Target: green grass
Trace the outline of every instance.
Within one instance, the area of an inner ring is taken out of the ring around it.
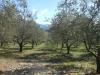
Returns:
[[[48,58],[49,62],[57,63],[58,64],[51,65],[47,65],[47,67],[49,67],[50,69],[50,67],[57,71],[72,72],[73,71],[74,72],[75,71],[79,73],[83,73],[95,72],[96,67],[95,60],[95,59],[90,53],[86,52],[86,51],[83,45],[82,45],[77,48],[72,48],[70,54],[68,54],[70,55],[66,54],[66,49],[63,49],[62,55],[60,52],[59,54],[60,49],[58,48],[52,48],[51,46],[52,50],[48,52],[50,52],[50,55],[49,53]],[[82,74],[78,74],[80,75]]]
[[[95,62],[95,58],[89,53],[87,53],[82,45],[77,48],[73,48],[72,47],[71,52],[70,54],[66,54],[66,50],[65,48],[61,54],[60,51],[60,47],[56,48],[58,47],[52,47],[52,45],[48,46],[50,45],[47,46],[44,42],[43,44],[37,46],[33,49],[32,49],[30,44],[25,45],[24,49],[23,47],[23,52],[21,53],[17,50],[19,50],[18,45],[15,45],[15,46],[11,44],[10,43],[9,48],[1,48],[0,51],[0,58],[3,59],[7,60],[9,59],[16,60],[20,60],[18,59],[23,60],[21,59],[26,60],[38,60],[38,62],[45,62],[50,63],[52,64],[44,65],[48,68],[50,68],[54,70],[55,71],[70,72],[75,72],[73,71],[80,73],[82,73],[95,72],[96,65]],[[78,74],[80,75],[82,74]]]

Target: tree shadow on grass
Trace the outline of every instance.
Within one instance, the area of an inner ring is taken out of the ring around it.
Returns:
[[[27,55],[23,57],[22,57],[19,59],[30,60],[30,61],[27,62],[31,62],[31,60],[38,60],[41,62],[45,62],[56,63],[60,63],[68,61],[66,62],[70,61],[69,62],[73,60],[75,60],[75,59],[72,54],[68,54],[64,53],[62,54],[52,51],[46,51],[44,52],[45,51],[41,52],[37,53],[39,52],[35,53],[33,53],[29,55]]]
[[[15,54],[18,52],[18,48],[10,48],[6,50],[1,49],[0,52],[0,57],[9,58],[13,58],[24,59],[26,63],[27,62],[30,62],[35,59],[39,61],[40,63],[41,61],[44,62],[58,63],[69,62],[84,61],[92,61],[95,59],[93,58],[92,60],[92,55],[89,53],[84,53],[77,57],[74,57],[73,54],[60,53],[58,52],[54,49],[46,49],[48,48],[37,50],[37,53],[33,53],[25,56],[24,57],[20,57]],[[73,70],[83,70],[83,67],[79,67],[72,64],[68,65],[59,65],[61,66],[57,65],[51,66],[51,68],[54,68],[59,74],[56,75],[64,75],[62,73],[71,71],[71,70],[75,71]],[[13,72],[13,75],[22,75],[18,73],[22,73],[24,71],[25,73],[25,68],[24,70],[18,70],[20,71],[17,70]],[[32,69],[26,69],[27,70],[26,73],[27,75],[27,71]],[[6,75],[12,75],[10,73]],[[25,49],[28,50],[29,49],[30,51],[30,48]],[[27,61],[28,60],[30,61]]]
[[[24,46],[23,51],[28,50],[32,50],[32,48],[30,47],[25,47]]]
[[[25,60],[30,59],[30,61],[29,62],[34,59],[37,60],[44,62],[58,63],[69,62],[75,62],[80,61],[84,61],[88,62],[89,61],[93,61],[94,60],[93,56],[89,53],[84,53],[78,56],[79,57],[74,57],[73,54],[60,53],[56,51],[53,49],[54,50],[50,49],[41,49],[43,50],[38,50],[37,53],[33,53],[29,55],[23,56],[25,57],[21,57],[20,59],[24,59]],[[41,52],[40,53],[40,51],[41,51]]]
[[[0,57],[3,58],[17,58],[19,56],[15,54],[18,53],[18,49],[16,48],[9,48],[7,49],[0,49]]]
[[[19,59],[21,57],[17,54],[21,53],[19,51],[19,48],[17,47],[10,47],[8,48],[0,48],[0,58],[10,58]],[[23,51],[28,50],[32,50],[32,48],[30,47],[26,47],[26,45],[23,49]]]
[[[46,48],[41,51],[48,52],[49,54],[53,54],[55,55],[50,55],[52,56],[48,57],[48,61],[51,62],[55,62],[53,63],[61,62],[59,63],[64,62],[70,62],[83,61],[93,61],[94,59],[91,53],[87,53],[87,51],[85,54],[85,52],[82,48],[83,52],[80,56],[79,54],[78,57],[74,57],[73,54],[69,54],[62,52],[64,53],[57,52],[57,51],[58,47],[55,51],[55,49],[48,49]],[[75,50],[73,51],[74,50],[70,51],[74,53]],[[59,52],[60,50],[61,49],[58,50]]]
[[[79,61],[94,61],[95,59],[95,57],[90,53],[86,53],[82,54],[78,57]]]
[[[70,61],[74,59],[74,58],[72,54],[65,54],[67,55],[63,54],[55,54],[57,55],[52,55],[49,59],[48,57],[48,62],[57,63],[61,63]]]
[[[46,48],[37,50],[37,52],[31,54],[21,57],[16,54],[17,53],[20,51],[18,49],[20,48],[10,48],[8,49],[1,49],[0,52],[0,57],[8,58],[21,59],[28,61],[27,60],[29,61],[27,62],[31,62],[33,60],[38,60],[44,62],[58,63],[69,62],[84,61],[93,61],[94,59],[90,53],[84,53],[77,57],[74,57],[73,54],[69,54],[63,53],[58,52],[60,49],[59,50],[55,49]],[[24,47],[24,50],[30,50],[33,48],[29,47]]]
[[[34,60],[38,60],[40,62],[44,61],[45,63],[47,61],[48,57],[47,58],[48,53],[32,53],[34,54],[27,55],[23,57],[18,58],[21,59],[25,61],[26,62],[32,62]]]
[[[60,49],[56,49],[48,48],[43,48],[45,49],[40,49],[37,51],[41,51],[51,53],[55,53],[59,52]]]

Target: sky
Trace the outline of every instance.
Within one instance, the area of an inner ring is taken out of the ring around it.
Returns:
[[[35,21],[40,24],[46,24],[44,25],[49,24],[50,24],[50,22],[53,17],[56,13],[57,12],[57,8],[58,4],[61,0],[28,0],[28,7],[30,11],[31,11],[33,15],[36,14],[37,14],[37,19],[36,17]]]

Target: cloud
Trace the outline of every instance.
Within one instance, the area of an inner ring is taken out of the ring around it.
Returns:
[[[34,15],[38,10],[34,8],[33,7],[32,14]]]
[[[49,10],[48,9],[44,9],[40,12],[40,16],[44,16],[47,15]]]
[[[47,19],[49,18],[49,14],[50,14],[48,9],[39,10],[35,9],[33,9],[33,14],[36,14],[37,16],[36,22],[40,24],[50,24],[50,23]]]

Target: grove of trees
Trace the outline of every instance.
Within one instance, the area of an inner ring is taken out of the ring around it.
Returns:
[[[52,20],[50,29],[48,32],[48,34],[39,27],[35,21],[33,16],[28,9],[26,0],[0,0],[0,46],[3,47],[8,44],[11,43],[15,44],[16,43],[19,47],[19,52],[21,52],[23,51],[23,47],[27,44],[31,44],[32,48],[34,48],[34,45],[37,45],[45,41],[46,36],[48,35],[49,40],[58,45],[61,45],[61,51],[60,51],[62,54],[63,48],[64,48],[66,47],[67,51],[66,49],[67,53],[65,54],[70,54],[71,51],[73,46],[76,47],[80,46],[80,44],[83,44],[85,48],[85,50],[93,55],[96,59],[97,69],[97,73],[99,73],[100,75],[100,0],[62,0],[58,7],[58,11],[57,13]]]
[[[96,59],[97,69],[97,73],[100,73],[100,0],[64,0],[59,4],[58,8],[58,12],[55,16],[52,21],[52,25],[49,31],[51,37],[51,41],[52,40],[57,44],[61,44],[61,49],[62,51],[63,47],[66,47],[67,49],[67,54],[69,54],[71,50],[72,46],[78,46],[82,43],[83,43],[85,47],[87,52],[90,52]]]
[[[4,44],[13,43],[17,43],[19,47],[19,51],[22,52],[23,50],[23,46],[27,44],[28,43],[32,44],[32,49],[34,45],[38,43],[43,41],[44,33],[44,32],[36,23],[33,18],[35,17],[30,13],[30,12],[27,7],[27,1],[25,0],[0,0],[0,45],[1,47],[6,45]]]

